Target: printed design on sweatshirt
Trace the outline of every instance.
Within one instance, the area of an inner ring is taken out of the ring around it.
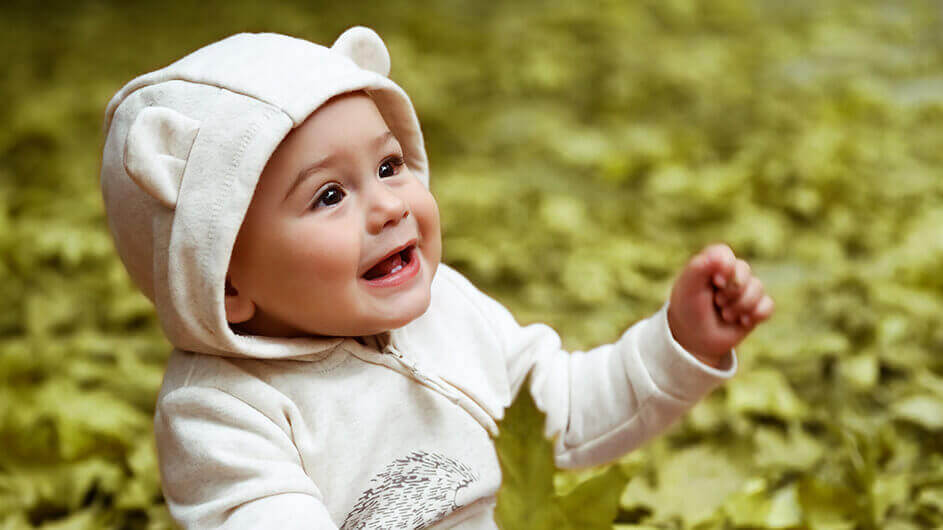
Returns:
[[[370,481],[370,488],[364,491],[342,525],[340,530],[419,529],[439,521],[452,512],[462,507],[456,503],[457,492],[480,478],[469,466],[440,454],[415,451],[405,457],[395,460]]]

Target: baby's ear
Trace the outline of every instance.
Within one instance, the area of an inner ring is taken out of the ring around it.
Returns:
[[[389,54],[385,45],[377,33],[371,29],[361,26],[356,26],[350,28],[341,34],[331,47],[332,51],[337,51],[350,58],[361,68],[372,71],[388,78],[391,64]]]
[[[199,122],[169,108],[152,106],[143,108],[131,126],[126,140],[123,163],[127,174],[145,191],[171,210],[175,208],[186,162],[200,126]]]
[[[248,297],[239,293],[233,286],[229,277],[227,275],[225,286],[225,308],[227,321],[232,324],[236,324],[247,321],[253,317],[255,312],[256,306]]]

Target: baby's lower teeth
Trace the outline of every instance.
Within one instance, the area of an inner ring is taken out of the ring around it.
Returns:
[[[403,266],[402,265],[398,265],[392,269],[389,274],[392,274],[397,272],[403,268]]]

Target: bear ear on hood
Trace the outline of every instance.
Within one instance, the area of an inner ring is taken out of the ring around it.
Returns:
[[[123,161],[126,172],[137,185],[168,208],[175,209],[186,162],[200,126],[200,122],[171,109],[164,107],[151,106],[145,108],[140,112],[131,126],[126,140]]]
[[[385,77],[389,76],[391,63],[389,54],[385,45],[377,33],[371,29],[361,26],[354,26],[345,31],[339,36],[331,47],[332,51],[337,51],[353,60],[360,68],[372,71]]]

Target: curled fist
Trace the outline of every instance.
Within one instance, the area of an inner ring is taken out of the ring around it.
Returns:
[[[709,365],[722,369],[728,351],[742,341],[756,325],[771,317],[775,304],[765,292],[762,282],[754,276],[748,263],[736,257],[731,249],[725,244],[717,244],[708,247],[693,257],[681,272],[672,289],[668,311],[668,321],[672,335],[681,346]]]

